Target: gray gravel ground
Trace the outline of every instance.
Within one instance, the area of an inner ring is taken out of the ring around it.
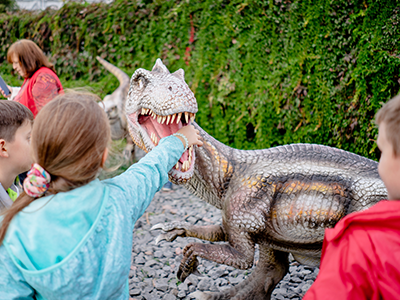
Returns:
[[[221,214],[219,210],[204,202],[181,187],[174,185],[172,191],[164,192],[158,192],[143,216],[137,221],[133,235],[132,263],[129,278],[130,300],[152,300],[193,299],[187,296],[195,290],[206,291],[219,291],[235,285],[242,281],[250,274],[252,270],[238,270],[231,267],[214,263],[200,258],[200,264],[198,268],[202,276],[191,275],[182,283],[177,280],[176,275],[178,267],[182,258],[182,249],[190,242],[202,242],[194,238],[178,238],[172,242],[161,241],[157,246],[154,239],[162,232],[160,230],[150,231],[151,227],[155,224],[174,221],[186,221],[192,224],[200,225],[221,224]],[[272,296],[273,300],[289,299],[300,300],[316,278],[319,269],[300,265],[292,260],[289,272],[275,289]]]

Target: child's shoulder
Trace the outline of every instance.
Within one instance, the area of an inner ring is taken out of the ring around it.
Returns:
[[[377,234],[376,238],[379,238],[379,232],[396,231],[400,232],[400,201],[389,201],[383,200],[365,210],[349,214],[337,223],[335,227],[327,230],[325,238],[329,241],[332,241],[347,238],[352,238],[355,236],[360,237],[364,235],[369,236]]]

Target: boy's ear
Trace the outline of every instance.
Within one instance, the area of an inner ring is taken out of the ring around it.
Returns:
[[[4,139],[0,139],[0,157],[8,158],[9,156],[9,154],[7,150],[6,141]]]

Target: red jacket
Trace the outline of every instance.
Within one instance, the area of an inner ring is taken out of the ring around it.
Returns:
[[[334,228],[325,231],[319,275],[314,283],[302,299],[309,300],[315,299],[322,300],[328,299],[337,300],[357,300],[366,299],[375,300],[382,299],[389,300],[400,299],[400,201],[382,201],[367,210],[350,214],[337,223]]]
[[[35,117],[42,107],[59,94],[63,92],[63,89],[60,81],[56,74],[53,71],[46,67],[42,67],[34,73],[31,77],[25,79],[20,91],[14,100],[24,105],[29,108]]]

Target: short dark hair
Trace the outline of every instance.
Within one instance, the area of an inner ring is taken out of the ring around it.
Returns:
[[[18,128],[26,121],[33,122],[33,115],[31,111],[26,107],[18,102],[6,100],[0,100],[0,139],[4,139],[7,142],[11,142],[14,140],[15,134]]]
[[[386,134],[388,141],[392,144],[394,153],[397,156],[400,152],[400,94],[386,103],[382,107],[378,112],[375,119],[377,124],[385,123],[386,129]]]

